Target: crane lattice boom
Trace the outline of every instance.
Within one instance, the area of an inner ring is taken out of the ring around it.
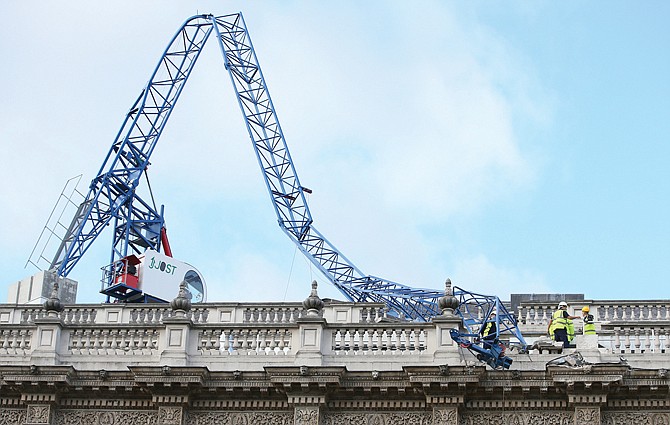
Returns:
[[[52,263],[52,268],[61,276],[66,276],[105,226],[113,220],[115,229],[111,263],[131,253],[139,253],[147,247],[159,251],[161,244],[161,230],[164,224],[163,212],[140,198],[135,191],[157,142],[204,45],[213,31],[217,39],[241,109],[265,183],[281,228],[318,269],[352,302],[384,302],[392,315],[412,320],[425,321],[438,314],[437,300],[445,293],[436,290],[414,288],[363,273],[315,228],[305,195],[307,190],[301,185],[242,15],[238,13],[224,16],[198,15],[187,20],[173,38],[161,58],[149,82],[129,111],[96,178],[92,182],[87,197],[81,205]],[[500,306],[498,298],[478,295],[456,288],[455,294],[464,305],[476,306],[479,317],[493,305]],[[514,317],[498,306],[502,322],[510,322],[511,333],[518,333]],[[481,324],[481,319],[466,320],[466,327]]]

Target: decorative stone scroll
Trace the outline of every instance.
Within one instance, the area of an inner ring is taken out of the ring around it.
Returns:
[[[182,407],[168,406],[160,406],[159,408],[158,417],[159,421],[158,422],[159,425],[182,425],[182,418],[183,414]]]
[[[458,412],[456,407],[449,407],[447,408],[434,408],[433,413],[433,425],[458,425]]]
[[[185,413],[185,418],[184,425],[261,425],[283,425],[292,424],[294,420],[294,416],[293,412],[275,412],[271,411],[243,412],[217,411],[191,411]]]
[[[601,422],[600,411],[599,407],[577,407],[575,410],[575,417],[576,423],[589,423],[600,424]]]
[[[29,404],[27,408],[26,420],[25,423],[26,425],[41,424],[49,424],[51,416],[51,405],[41,405]]]
[[[319,425],[319,406],[306,406],[304,407],[296,407],[294,417],[294,425]]]
[[[647,425],[670,425],[670,412],[652,412],[636,411],[634,412],[604,412],[601,414],[602,420],[602,425],[622,425],[626,424]]]
[[[26,413],[25,409],[14,409],[0,408],[0,423],[7,425],[24,425],[26,417]]]
[[[574,425],[574,414],[571,412],[558,411],[536,412],[524,412],[512,411],[510,412],[485,412],[463,413],[460,417],[460,425],[500,424],[513,425],[533,425],[537,424],[550,425]]]
[[[399,424],[406,425],[429,425],[433,423],[433,412],[402,412],[380,413],[357,413],[350,412],[346,413],[330,412],[323,413],[323,425],[338,425],[342,424],[359,425],[395,425]]]
[[[59,409],[55,415],[54,425],[79,425],[83,424],[100,425],[158,425],[158,416],[156,411],[97,411],[69,409]]]

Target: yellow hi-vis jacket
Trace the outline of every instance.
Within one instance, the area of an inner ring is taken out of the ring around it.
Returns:
[[[555,339],[554,334],[555,329],[566,329],[569,341],[572,341],[574,338],[574,325],[572,320],[564,317],[564,310],[558,309],[553,313],[552,318],[552,322],[550,328],[550,334],[553,340]]]
[[[583,319],[584,323],[583,332],[584,335],[595,335],[596,333],[596,328],[593,315],[589,314],[587,314]]]

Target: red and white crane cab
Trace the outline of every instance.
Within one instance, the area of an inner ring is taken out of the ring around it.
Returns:
[[[132,255],[126,256],[104,270],[102,293],[117,299],[122,302],[169,302],[177,296],[181,282],[184,281],[192,302],[197,303],[206,301],[206,288],[205,281],[202,275],[196,268],[189,264],[175,259],[159,252],[150,249],[140,256]],[[109,273],[113,273],[113,286],[105,287],[104,282],[108,282]]]

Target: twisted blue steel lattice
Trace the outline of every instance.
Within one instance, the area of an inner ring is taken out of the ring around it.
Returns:
[[[105,225],[114,218],[115,226],[112,262],[129,254],[129,250],[140,252],[147,247],[158,250],[160,246],[160,229],[164,216],[138,197],[135,192],[140,177],[148,165],[150,156],[204,44],[212,31],[216,34],[259,164],[281,228],[322,273],[351,301],[385,303],[392,315],[412,320],[426,321],[440,313],[437,303],[443,292],[435,290],[414,288],[377,277],[364,274],[316,229],[305,196],[305,189],[301,186],[245,24],[241,13],[223,16],[199,15],[187,20],[171,41],[147,85],[129,112],[96,178],[92,181],[90,190],[72,222],[68,234],[55,257],[52,266],[62,277],[68,274]],[[476,332],[492,305],[501,306],[497,297],[474,294],[457,288],[453,293],[462,301],[458,313],[467,315],[465,325]],[[516,319],[499,306],[501,317],[499,327],[514,334],[524,342],[516,327]]]

